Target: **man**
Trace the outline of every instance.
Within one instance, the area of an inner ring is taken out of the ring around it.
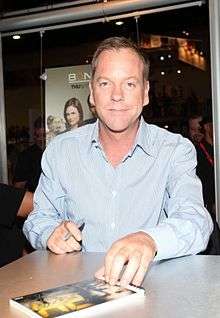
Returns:
[[[194,143],[194,145],[200,144],[198,143],[204,138],[204,134],[203,134],[201,125],[202,117],[200,114],[194,114],[188,120],[189,136],[190,140]]]
[[[33,208],[33,194],[22,189],[17,189],[13,187],[4,184],[0,184],[0,202],[1,206],[0,229],[0,267],[5,265],[13,261],[22,256],[24,245],[24,238],[22,233],[18,226],[16,221],[17,217],[25,218],[30,212]]]
[[[23,188],[29,191],[34,192],[37,186],[39,179],[41,171],[41,160],[44,147],[45,131],[44,124],[41,117],[38,117],[34,124],[34,144],[25,150],[18,156],[18,160],[15,168],[14,181],[14,186],[18,188]]]
[[[131,282],[136,285],[140,285],[149,265],[153,259],[157,260],[197,253],[206,247],[212,227],[211,218],[202,203],[202,193],[201,184],[195,173],[196,163],[195,150],[190,141],[153,125],[147,125],[141,117],[142,108],[148,104],[149,85],[148,80],[149,66],[133,43],[126,39],[114,37],[102,42],[95,53],[92,63],[92,77],[90,85],[91,103],[95,105],[98,119],[95,124],[87,125],[57,137],[48,146],[43,156],[42,163],[43,172],[35,196],[35,207],[24,226],[24,232],[35,248],[47,248],[58,254],[79,250],[81,238],[86,251],[107,252],[104,265],[95,275],[99,278],[103,278],[113,286],[119,278],[122,286]],[[85,225],[82,232],[78,229],[79,219],[84,219]]]

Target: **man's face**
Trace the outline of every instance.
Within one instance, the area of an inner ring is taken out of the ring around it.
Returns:
[[[90,84],[91,96],[91,103],[95,105],[96,112],[101,122],[101,128],[104,127],[111,131],[116,133],[126,131],[137,127],[138,119],[142,111],[144,105],[147,105],[149,101],[148,97],[149,83],[143,79],[143,63],[136,53],[129,49],[124,49],[104,51],[99,56],[95,74],[92,83]]]
[[[190,119],[189,122],[189,136],[193,143],[196,144],[200,142],[203,139],[204,135],[202,132],[202,128],[200,124],[202,117],[196,117],[198,118]]]

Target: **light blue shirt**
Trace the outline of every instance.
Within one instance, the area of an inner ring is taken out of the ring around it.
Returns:
[[[99,122],[85,126],[58,136],[47,146],[42,159],[42,173],[34,198],[34,209],[24,224],[24,232],[34,248],[39,249],[46,248],[48,238],[54,230],[64,219],[77,222],[81,219],[85,219],[85,226],[83,230],[83,243],[86,251],[104,252],[108,250],[113,242],[129,233],[133,233],[142,230],[149,234],[155,240],[158,250],[156,260],[197,253],[206,247],[212,228],[212,221],[203,204],[201,183],[196,174],[196,150],[189,140],[178,134],[174,134],[156,126],[146,124],[142,118],[134,146],[117,167],[113,167],[107,159],[98,138],[98,128]]]

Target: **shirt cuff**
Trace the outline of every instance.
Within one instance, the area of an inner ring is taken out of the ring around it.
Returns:
[[[162,224],[157,227],[153,228],[150,228],[146,230],[140,230],[142,231],[149,235],[155,242],[156,248],[157,246],[157,251],[154,258],[154,261],[158,261],[164,259],[166,259],[177,256],[176,254],[178,249],[175,243],[176,241],[176,236],[174,232],[170,231],[167,230],[167,225],[165,226]]]
[[[57,226],[61,224],[59,222],[55,227],[54,225],[49,227],[45,229],[44,230],[40,236],[41,239],[40,246],[41,244],[40,248],[47,249],[47,242],[49,238]]]

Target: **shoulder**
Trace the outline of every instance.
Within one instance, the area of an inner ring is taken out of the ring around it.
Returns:
[[[155,125],[147,124],[145,122],[145,130],[146,130],[149,137],[149,141],[151,145],[155,150],[155,152],[160,152],[161,149],[167,149],[167,151],[174,152],[195,152],[195,148],[191,141],[187,138],[183,137],[182,135],[177,133],[173,133],[163,128],[159,127]]]
[[[154,149],[154,154],[157,158],[160,165],[164,167],[164,172],[169,166],[168,172],[169,170],[170,180],[180,178],[186,173],[195,170],[197,164],[196,151],[194,146],[190,140],[182,136],[182,135],[170,132],[165,129],[153,125],[150,127],[152,138],[152,142]]]
[[[65,132],[58,135],[54,138],[50,142],[47,146],[45,152],[53,152],[56,150],[60,152],[65,148],[71,147],[72,152],[76,147],[86,147],[91,141],[91,136],[94,128],[94,124],[90,124],[90,125],[83,126],[75,129],[74,130]]]

